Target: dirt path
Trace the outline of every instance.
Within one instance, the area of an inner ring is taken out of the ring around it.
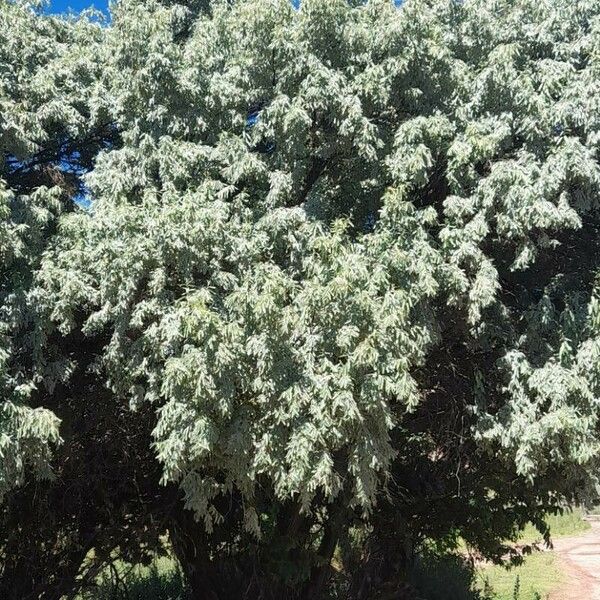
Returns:
[[[600,600],[600,522],[591,522],[592,529],[586,533],[576,537],[560,538],[554,541],[554,550],[563,564],[568,583],[557,592],[550,596],[550,600]]]

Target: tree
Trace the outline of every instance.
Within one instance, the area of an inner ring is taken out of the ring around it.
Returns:
[[[112,147],[119,138],[96,87],[101,84],[102,28],[87,18],[75,20],[42,16],[34,5],[1,1],[0,6],[0,146],[2,153],[0,165],[0,374],[0,496],[4,501],[0,510],[0,596],[7,599],[58,598],[73,589],[76,575],[84,582],[120,542],[138,559],[145,554],[144,545],[156,547],[155,511],[146,510],[156,499],[158,475],[153,472],[147,417],[133,423],[127,410],[104,390],[102,383],[89,375],[85,349],[76,335],[45,339],[43,328],[39,326],[34,282],[43,254],[57,232],[57,223],[61,214],[81,211],[75,202],[86,193],[80,176],[91,167],[100,148]],[[144,473],[131,476],[131,467],[136,461],[134,437],[146,460]],[[95,547],[96,562],[80,570],[89,548]],[[150,493],[143,482],[153,483]]]
[[[63,358],[65,384],[78,388],[69,372],[79,369],[116,403],[149,416],[163,483],[178,484],[186,504],[165,514],[174,549],[198,597],[321,597],[328,583],[333,552],[346,547],[346,560],[359,562],[347,594],[366,598],[368,580],[391,576],[390,563],[400,564],[424,536],[449,543],[460,534],[494,558],[503,554],[503,540],[532,519],[543,528],[543,512],[594,494],[598,459],[598,269],[599,13],[597,2],[506,0],[498,3],[410,0],[399,9],[390,1],[303,0],[298,11],[286,0],[240,0],[184,5],[171,2],[121,0],[102,36],[101,86],[90,86],[91,106],[102,101],[123,143],[101,151],[85,181],[92,199],[91,210],[64,213],[35,278],[36,372],[48,365],[46,354]],[[372,552],[352,550],[359,530]],[[133,470],[141,474],[154,463],[146,457]]]

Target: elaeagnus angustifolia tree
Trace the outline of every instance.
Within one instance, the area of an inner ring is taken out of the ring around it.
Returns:
[[[123,526],[128,520],[137,521],[146,504],[137,501],[136,508],[123,504],[122,497],[148,498],[139,480],[122,483],[135,454],[131,436],[136,435],[150,460],[150,444],[143,435],[148,423],[130,420],[127,408],[104,390],[103,381],[88,373],[92,349],[78,341],[78,335],[47,337],[33,286],[42,255],[56,234],[60,215],[78,211],[77,202],[84,205],[86,192],[80,176],[91,167],[100,148],[113,147],[118,137],[113,120],[102,99],[102,26],[88,19],[46,17],[38,5],[0,0],[0,499],[0,597],[8,599],[55,599],[72,590],[83,559],[92,545],[102,557],[131,535]],[[154,481],[151,460],[143,468],[143,480]],[[145,515],[143,531],[151,538]],[[119,541],[111,539],[116,527]]]
[[[164,484],[180,487],[183,503],[164,515],[174,549],[198,598],[319,598],[326,592],[334,551],[356,567],[344,593],[360,599],[378,579],[395,576],[393,570],[422,538],[447,541],[459,534],[494,558],[503,554],[502,542],[532,518],[543,529],[543,512],[592,496],[597,485],[600,311],[597,281],[599,255],[600,5],[595,1],[537,0],[409,0],[398,7],[391,1],[302,0],[298,9],[287,0],[241,0],[192,3],[121,0],[100,37],[101,69],[86,89],[92,106],[103,105],[122,141],[101,151],[85,179],[92,207],[63,214],[27,297],[34,307],[33,332],[20,348],[33,347],[33,378],[77,387],[70,374],[82,368],[101,393],[77,396],[81,404],[109,401],[129,409],[132,424],[151,414],[152,443]],[[14,430],[5,435],[19,460],[26,448]],[[54,417],[43,412],[45,437],[59,436]],[[154,467],[149,458],[137,465],[138,474]],[[63,340],[80,339],[76,351]],[[355,552],[358,539],[369,552]]]
[[[32,347],[20,347],[14,338],[28,323],[26,296],[31,286],[32,276],[54,227],[57,215],[65,208],[65,198],[72,183],[69,176],[53,165],[57,146],[66,138],[78,134],[87,124],[87,120],[78,110],[76,97],[86,85],[75,78],[71,81],[73,95],[69,98],[65,90],[56,90],[55,78],[61,75],[70,77],[74,56],[70,56],[67,44],[61,49],[56,42],[57,35],[70,35],[69,28],[59,22],[40,21],[28,6],[2,2],[0,15],[0,144],[2,159],[0,166],[0,211],[2,218],[0,225],[0,334],[2,342],[0,353],[0,388],[2,396],[0,423],[0,495],[23,480],[25,463],[29,463],[38,474],[48,474],[49,444],[56,443],[59,438],[57,418],[41,407],[33,408],[27,404],[35,384],[25,373],[24,362],[30,362],[26,354]],[[56,73],[48,72],[49,64],[57,64]]]
[[[84,107],[90,79],[86,58],[73,51],[76,39],[94,41],[94,31],[88,28],[76,27],[56,19],[40,19],[32,6],[18,3],[0,2],[0,215],[0,498],[24,480],[27,467],[33,477],[46,477],[50,474],[49,463],[51,448],[59,442],[59,418],[44,404],[45,385],[42,374],[33,367],[32,356],[40,347],[31,326],[32,318],[28,296],[43,252],[55,230],[58,216],[71,207],[78,185],[71,169],[61,169],[60,161],[72,153],[71,142],[89,132],[89,114]],[[7,527],[7,516],[11,511],[5,503],[3,507],[2,550],[2,574],[9,570],[9,538],[18,534],[18,526]],[[82,162],[78,158],[72,162],[75,169]],[[16,510],[24,514],[24,505]],[[67,373],[57,373],[59,379]]]

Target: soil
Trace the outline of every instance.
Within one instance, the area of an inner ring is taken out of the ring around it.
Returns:
[[[550,596],[550,600],[600,600],[600,522],[590,522],[592,529],[582,535],[575,537],[560,538],[554,541],[554,550],[562,564],[568,583]]]

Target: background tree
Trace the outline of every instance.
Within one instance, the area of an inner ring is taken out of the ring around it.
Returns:
[[[90,107],[101,106],[122,141],[99,152],[87,177],[92,209],[62,214],[31,291],[34,376],[66,386],[77,415],[88,397],[111,409],[100,427],[113,436],[128,406],[132,426],[114,447],[136,449],[121,481],[136,481],[157,467],[148,451],[150,428],[166,497],[150,476],[147,492],[160,498],[155,505],[125,492],[139,511],[161,516],[192,588],[200,598],[318,598],[325,593],[336,548],[354,575],[344,594],[364,599],[396,571],[424,538],[452,545],[459,534],[493,558],[503,555],[503,542],[531,519],[543,529],[543,513],[594,494],[598,461],[598,268],[599,8],[596,2],[509,0],[496,3],[410,0],[399,9],[390,1],[303,0],[298,11],[286,0],[217,1],[197,5],[121,0],[101,36],[98,74],[88,88]]]
[[[44,251],[57,232],[57,219],[63,214],[81,211],[76,203],[85,204],[87,194],[80,175],[92,168],[98,149],[113,147],[119,136],[101,98],[102,27],[86,18],[74,20],[43,16],[34,5],[1,1],[0,6],[0,204],[0,338],[0,495],[5,501],[0,512],[0,597],[9,599],[58,598],[75,587],[75,576],[91,577],[119,543],[138,560],[157,543],[159,513],[147,509],[148,503],[156,503],[158,474],[152,460],[147,416],[134,421],[126,408],[105,391],[101,381],[87,372],[92,351],[77,335],[47,338],[37,323],[38,300],[31,288]],[[131,474],[137,448],[145,458],[143,473]],[[95,547],[95,561],[80,568],[89,549]]]

